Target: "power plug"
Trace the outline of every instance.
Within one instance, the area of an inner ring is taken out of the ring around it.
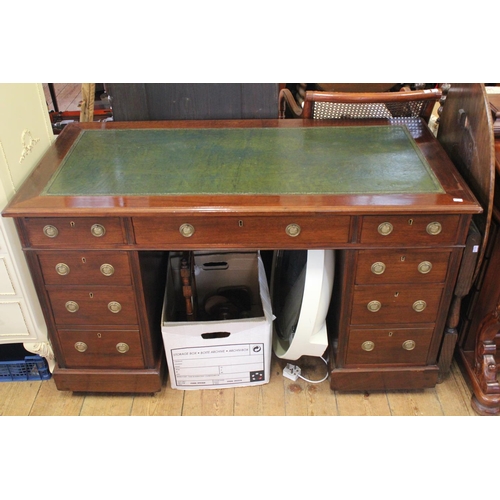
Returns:
[[[283,372],[283,376],[293,381],[296,381],[300,375],[301,371],[300,367],[288,363],[284,369]]]

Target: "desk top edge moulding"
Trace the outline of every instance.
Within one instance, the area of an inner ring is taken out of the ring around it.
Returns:
[[[335,249],[339,258],[330,325],[330,385],[333,390],[415,389],[435,386],[438,379],[440,346],[471,218],[483,210],[435,137],[418,118],[403,127],[396,121],[331,121],[266,119],[262,120],[211,121],[117,122],[75,124],[67,126],[2,214],[14,218],[46,316],[57,362],[53,377],[59,390],[114,392],[152,392],[160,390],[165,366],[159,319],[164,286],[166,256],[170,250],[224,250]],[[385,260],[386,273],[370,272],[371,259]],[[116,269],[112,275],[102,276],[103,263]],[[126,352],[114,347],[127,343]]]
[[[67,126],[25,187],[3,212],[5,216],[28,215],[32,209],[37,214],[52,215],[99,210],[125,215],[139,214],[159,210],[163,212],[234,211],[282,211],[313,212],[317,210],[330,212],[387,210],[390,205],[404,212],[430,212],[438,205],[444,211],[476,213],[481,211],[469,189],[462,181],[445,153],[426,128],[416,119],[411,131],[397,124],[388,127],[386,120],[370,124],[330,123],[319,125],[315,120],[176,121],[172,122],[80,123]],[[218,144],[202,144],[202,148],[178,148],[183,141],[199,141],[207,133],[217,134]],[[165,147],[161,141],[172,137],[171,157],[165,161]],[[83,154],[86,138],[92,147],[88,154]],[[122,133],[119,139],[107,141],[108,133],[110,138]],[[97,132],[93,141],[88,132]],[[362,140],[366,149],[356,146]],[[325,174],[334,171],[329,179]],[[106,160],[105,155],[115,154]],[[235,157],[244,150],[245,154]]]

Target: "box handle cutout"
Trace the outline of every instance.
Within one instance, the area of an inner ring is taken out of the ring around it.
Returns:
[[[207,333],[201,334],[201,337],[204,339],[213,339],[226,338],[230,336],[230,332],[209,332],[211,333]]]
[[[208,262],[204,263],[203,264],[202,266],[204,270],[211,270],[228,269],[229,265],[226,261],[216,261],[212,262]]]

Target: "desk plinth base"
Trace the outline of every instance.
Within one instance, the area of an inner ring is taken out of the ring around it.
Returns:
[[[85,392],[134,393],[152,393],[161,391],[165,373],[165,364],[161,358],[154,369],[134,370],[119,370],[73,369],[61,368],[56,364],[53,373],[53,378],[58,390],[62,391]]]
[[[438,381],[439,369],[437,365],[429,365],[431,366],[400,368],[332,368],[330,375],[330,386],[332,390],[345,391],[393,390],[411,390],[429,388],[435,387]]]

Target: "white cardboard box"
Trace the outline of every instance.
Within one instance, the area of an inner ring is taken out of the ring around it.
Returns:
[[[269,382],[272,345],[272,324],[273,318],[269,291],[263,264],[259,252],[195,252],[195,271],[197,292],[201,309],[206,298],[227,286],[243,286],[249,289],[252,300],[251,312],[248,317],[240,319],[195,321],[176,321],[177,311],[183,309],[181,286],[179,275],[180,258],[179,254],[170,254],[167,275],[167,283],[161,325],[171,388],[185,390],[224,388],[265,384]]]

